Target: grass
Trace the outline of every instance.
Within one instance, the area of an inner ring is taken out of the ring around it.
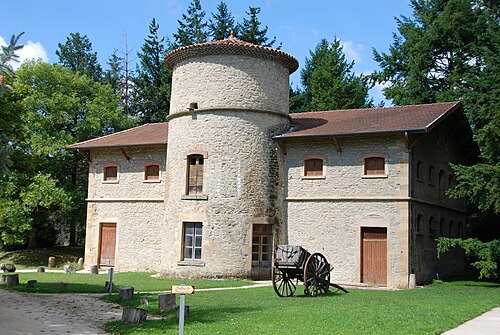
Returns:
[[[14,263],[17,269],[23,269],[36,268],[42,266],[46,267],[48,264],[48,258],[51,256],[55,257],[56,263],[56,268],[62,268],[64,264],[72,263],[76,263],[80,257],[84,258],[84,251],[83,247],[55,247],[51,248],[27,249],[3,252],[5,251],[0,251],[0,263]]]
[[[46,293],[106,293],[104,283],[109,279],[107,274],[92,275],[88,274],[76,273],[71,274],[46,272],[45,273],[27,272],[18,273],[20,284],[11,288],[16,291]],[[180,284],[181,279],[153,278],[151,273],[115,273],[113,277],[113,281],[115,285],[115,292],[117,292],[119,287],[128,286],[133,286],[136,292],[146,292],[165,291],[170,290],[171,286]],[[228,287],[248,285],[252,283],[248,281],[230,280],[206,280],[199,279],[186,281],[189,285],[194,285],[198,288]],[[37,284],[35,288],[26,288],[26,284],[28,280],[37,280]],[[5,287],[5,284],[0,284],[0,287]],[[61,285],[63,283],[68,285]]]
[[[352,289],[349,294],[342,293],[312,298],[299,294],[290,298],[278,298],[271,287],[225,291],[200,292],[186,297],[186,304],[190,306],[191,316],[185,320],[185,334],[268,334],[277,333],[322,334],[440,334],[496,306],[500,306],[500,285],[491,283],[465,282],[431,284],[423,289],[396,291],[385,291]],[[108,323],[108,330],[116,334],[128,335],[155,334],[178,334],[178,320],[173,312],[169,312],[160,320],[150,320],[138,325],[125,325],[120,322]],[[138,305],[140,297],[147,297],[149,301],[148,311],[155,313],[157,308],[157,295],[137,295],[135,299],[126,305]],[[116,295],[104,299],[117,301]]]

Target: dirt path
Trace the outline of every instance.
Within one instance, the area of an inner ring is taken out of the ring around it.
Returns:
[[[99,300],[100,294],[37,294],[0,290],[0,335],[66,334],[79,335],[107,334],[104,330],[104,323],[121,319],[121,310],[119,305],[106,303]]]

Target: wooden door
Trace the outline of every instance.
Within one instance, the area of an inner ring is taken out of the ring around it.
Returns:
[[[106,266],[114,266],[115,258],[116,236],[116,223],[101,223],[100,232],[99,265]]]
[[[380,228],[364,227],[362,230],[362,241],[361,252],[362,256],[361,261],[361,282],[366,283],[382,285],[387,285],[387,228]]]
[[[253,225],[252,242],[252,279],[266,280],[271,278],[272,256],[272,225],[260,224]]]

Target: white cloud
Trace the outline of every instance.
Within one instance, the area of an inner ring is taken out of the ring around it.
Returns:
[[[39,59],[45,62],[49,61],[48,55],[43,46],[40,42],[34,42],[30,40],[23,44],[23,48],[19,49],[16,53],[19,57],[18,62],[12,61],[8,63],[13,67],[14,71],[20,66],[22,62],[33,59],[37,60]],[[0,46],[6,46],[7,44],[4,38],[0,36]]]
[[[341,41],[341,46],[342,44],[343,51],[349,61],[354,61],[358,63],[362,62],[362,55],[361,55],[365,47],[361,44],[355,44],[351,41]]]
[[[377,104],[380,102],[384,102],[385,106],[391,106],[393,105],[391,100],[387,100],[384,95],[383,93],[383,89],[391,85],[391,81],[386,81],[388,82],[379,83],[375,84],[373,88],[370,90],[370,94],[374,99],[375,104]]]

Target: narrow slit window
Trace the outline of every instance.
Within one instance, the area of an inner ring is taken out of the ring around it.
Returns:
[[[188,158],[188,163],[187,180],[188,178],[187,193],[189,195],[203,195],[203,181],[204,163],[204,159],[202,155],[189,155]]]
[[[385,173],[385,159],[382,157],[368,157],[370,158],[365,158],[365,175],[384,175]]]

